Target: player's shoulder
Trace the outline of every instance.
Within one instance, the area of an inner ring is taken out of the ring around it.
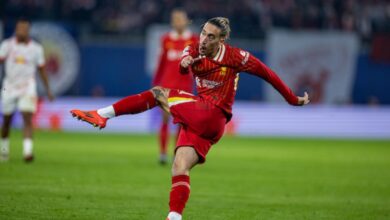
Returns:
[[[15,40],[15,38],[14,37],[11,37],[7,38],[0,42],[3,44],[10,44],[14,42]]]
[[[188,41],[192,41],[192,42],[196,40],[198,35],[193,32],[189,29],[186,29],[182,34],[180,38],[180,40],[188,42]]]
[[[226,50],[226,52],[230,55],[237,55],[246,56],[244,55],[249,54],[249,52],[241,48],[232,46],[228,44],[225,44]]]
[[[199,37],[198,34],[195,34],[193,33],[190,38],[190,41],[196,43],[194,42],[198,42],[199,41]]]
[[[41,43],[34,39],[30,39],[30,42],[28,42],[32,45],[31,46],[37,49],[43,49],[43,47]]]
[[[179,35],[176,31],[172,30],[164,34],[162,39],[164,39],[166,41],[174,42],[179,40]]]
[[[243,49],[229,45],[230,44],[224,44],[226,52],[224,53],[226,54],[224,60],[228,60],[229,62],[236,66],[236,65],[240,66],[246,64],[250,56],[250,53],[247,51]]]
[[[168,32],[163,34],[162,34],[160,38],[162,40],[160,41],[165,41],[170,40],[170,33]]]

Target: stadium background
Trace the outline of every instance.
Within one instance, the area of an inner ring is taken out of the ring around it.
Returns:
[[[315,120],[317,124],[327,124],[321,129],[313,123],[305,123],[301,126],[306,128],[299,132],[290,124],[295,124],[294,117],[287,117],[276,127],[272,121],[256,120],[259,115],[273,113],[273,117],[278,117],[290,108],[277,105],[274,110],[262,112],[263,107],[259,107],[259,111],[251,111],[252,101],[271,103],[270,101],[281,101],[277,94],[266,86],[264,82],[247,75],[241,74],[235,109],[236,119],[228,130],[233,133],[244,134],[288,136],[311,134],[315,136],[346,136],[351,137],[372,136],[389,137],[389,131],[386,105],[390,104],[390,94],[387,90],[387,86],[390,82],[389,45],[389,7],[386,1],[296,1],[292,0],[276,1],[263,1],[247,0],[242,2],[232,1],[143,1],[130,0],[116,1],[93,0],[77,1],[22,1],[10,0],[1,2],[4,38],[12,35],[15,21],[21,15],[31,18],[33,22],[33,36],[45,46],[49,72],[53,87],[59,98],[57,103],[49,104],[42,101],[36,119],[36,127],[75,130],[65,111],[58,111],[59,108],[70,109],[70,105],[91,108],[107,104],[114,100],[106,97],[119,97],[140,92],[150,87],[155,61],[158,56],[158,36],[168,29],[169,13],[172,8],[181,7],[187,10],[192,20],[192,29],[197,31],[206,18],[219,15],[230,17],[233,31],[231,44],[248,50],[275,69],[297,93],[307,89],[311,93],[314,109],[304,110],[304,114]],[[140,116],[137,124],[132,127],[130,121],[116,121],[108,131],[125,131],[147,132],[154,131],[155,113],[149,113],[145,116]],[[293,71],[293,65],[281,70],[281,62],[289,62],[286,57],[296,57],[300,51],[301,60],[291,61],[302,65]],[[91,105],[83,106],[84,99],[69,100],[70,97],[94,97],[94,101],[85,101]],[[288,45],[299,45],[295,49],[280,55],[270,56],[286,49]],[[318,118],[318,111],[338,118],[330,123],[326,117]],[[379,114],[364,106],[381,106]],[[289,36],[280,43],[272,41],[279,36]],[[251,117],[242,117],[243,112],[250,112]],[[315,52],[319,59],[312,61],[304,61],[312,59]],[[309,41],[315,42],[309,48],[305,48]],[[345,118],[343,123],[338,123],[339,118]],[[20,120],[16,119],[16,126],[20,126]],[[325,52],[321,47],[332,48]],[[321,72],[325,72],[326,78],[322,78]],[[341,64],[334,62],[344,59]],[[347,55],[343,54],[344,49],[348,51]],[[301,85],[295,85],[300,81]]]
[[[390,101],[390,5],[387,0],[245,0],[241,1],[227,0],[32,0],[1,0],[0,5],[0,32],[4,39],[12,35],[16,19],[23,16],[33,21],[33,36],[44,45],[50,79],[57,96],[56,102],[50,103],[42,98],[34,123],[39,130],[36,135],[37,162],[26,170],[19,157],[21,118],[15,118],[15,133],[12,137],[11,162],[0,166],[0,219],[24,218],[49,219],[127,219],[162,219],[168,186],[168,169],[156,170],[157,140],[153,135],[159,120],[158,110],[110,121],[108,129],[97,131],[72,119],[68,113],[71,108],[91,109],[110,104],[119,97],[140,92],[150,87],[154,60],[158,53],[155,49],[157,36],[169,28],[169,13],[173,8],[181,7],[188,11],[195,32],[207,18],[215,16],[228,16],[233,29],[230,44],[246,49],[278,71],[284,51],[304,51],[308,41],[325,45],[330,50],[319,50],[313,54],[310,48],[301,57],[302,66],[296,70],[292,64],[279,72],[286,81],[290,74],[302,74],[303,85],[297,85],[292,81],[287,82],[297,93],[307,89],[315,98],[312,104],[304,108],[291,107],[281,101],[263,81],[241,73],[234,111],[234,120],[228,126],[226,131],[234,137],[227,137],[210,153],[210,161],[195,174],[194,192],[189,204],[188,219],[210,219],[203,211],[207,207],[215,219],[388,219],[390,211],[389,177]],[[338,72],[335,63],[342,59],[341,67],[348,66],[348,70]],[[319,59],[306,69],[308,60],[318,55]],[[321,68],[326,68],[329,78],[321,78]],[[215,187],[222,178],[227,185]],[[293,45],[302,45],[302,50],[293,49]],[[236,161],[242,166],[235,167],[231,161]],[[347,54],[340,52],[345,45]],[[289,38],[280,44],[280,38]],[[225,207],[237,207],[228,211]]]

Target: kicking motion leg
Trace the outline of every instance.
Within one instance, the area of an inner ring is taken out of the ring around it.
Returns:
[[[73,116],[101,128],[105,128],[106,121],[110,118],[128,114],[137,114],[152,108],[158,105],[166,112],[169,113],[168,97],[170,90],[160,87],[155,87],[150,90],[136,95],[126,97],[110,106],[94,111],[90,111],[72,110],[71,112]],[[199,157],[193,147],[181,147],[177,149],[172,168],[172,186],[170,194],[170,203],[169,201],[170,211],[166,220],[180,220],[182,219],[181,215],[190,195],[190,180],[189,175],[191,168],[195,166],[199,161]]]
[[[71,110],[71,114],[75,117],[101,129],[105,127],[108,119],[122,115],[133,114],[137,114],[153,108],[158,105],[165,111],[169,113],[168,98],[169,93],[169,89],[163,88],[158,86],[151,89],[138,94],[126,97],[120,100],[112,105],[97,110],[89,111],[84,111],[76,109],[75,110]]]
[[[168,215],[167,220],[181,220],[183,211],[187,202],[189,198],[190,192],[190,178],[189,176],[191,168],[195,166],[198,162],[199,158],[194,148],[192,147],[181,147],[177,149],[175,157],[172,168],[172,186],[170,194],[170,200],[169,205],[170,207],[170,211]]]

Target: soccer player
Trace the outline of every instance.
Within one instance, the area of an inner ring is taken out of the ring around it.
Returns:
[[[180,123],[182,127],[176,145],[176,152],[172,168],[172,185],[170,196],[168,220],[182,220],[182,213],[190,194],[190,170],[198,164],[204,163],[208,152],[213,144],[217,143],[223,134],[225,125],[232,118],[232,107],[237,87],[239,72],[246,72],[262,78],[272,85],[284,98],[291,105],[301,106],[309,103],[309,98],[306,92],[303,97],[296,96],[272,70],[248,52],[231,46],[226,43],[230,33],[229,19],[222,17],[216,17],[208,20],[204,25],[201,32],[199,42],[189,46],[183,51],[180,67],[181,74],[187,74],[191,71],[195,77],[198,92],[197,96],[180,90],[163,88],[158,86],[139,94],[126,97],[110,106],[93,111],[72,110],[71,113],[78,118],[100,128],[104,128],[108,119],[122,115],[140,113],[157,106],[172,115],[175,123]]]
[[[24,138],[23,143],[23,154],[25,162],[29,162],[33,160],[33,132],[32,117],[37,107],[37,92],[35,75],[37,68],[47,92],[49,100],[53,100],[53,96],[50,89],[46,72],[44,67],[45,63],[43,47],[29,37],[30,23],[27,19],[21,19],[17,21],[15,32],[15,36],[5,40],[1,43],[0,50],[0,63],[5,63],[5,75],[1,91],[3,120],[1,135],[1,147],[0,152],[2,160],[8,160],[9,154],[9,135],[12,118],[16,110],[20,111],[22,115],[24,123],[23,134]]]
[[[188,28],[189,20],[186,12],[180,9],[174,9],[171,14],[171,21],[172,31],[169,32],[163,35],[161,39],[161,53],[159,62],[152,85],[172,89],[177,89],[191,93],[193,90],[193,78],[191,74],[179,74],[179,67],[182,52],[185,47],[198,41],[198,36],[192,33]],[[167,163],[167,148],[169,133],[169,113],[162,111],[162,121],[159,133],[160,154],[159,161],[162,165]]]

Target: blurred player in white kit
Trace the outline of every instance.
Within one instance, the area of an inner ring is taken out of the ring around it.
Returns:
[[[30,28],[30,22],[25,19],[19,19],[16,24],[15,33],[13,37],[6,39],[1,43],[0,50],[0,63],[5,63],[5,73],[2,86],[1,95],[1,99],[3,119],[1,134],[0,159],[4,161],[8,160],[10,151],[9,148],[9,134],[13,115],[18,109],[21,113],[24,121],[23,134],[24,138],[23,143],[23,157],[26,162],[33,161],[33,132],[32,117],[37,108],[38,94],[37,95],[36,71],[38,71],[46,90],[49,99],[51,102],[54,98],[51,92],[45,68],[45,60],[43,48],[40,44],[30,38],[29,34]]]

